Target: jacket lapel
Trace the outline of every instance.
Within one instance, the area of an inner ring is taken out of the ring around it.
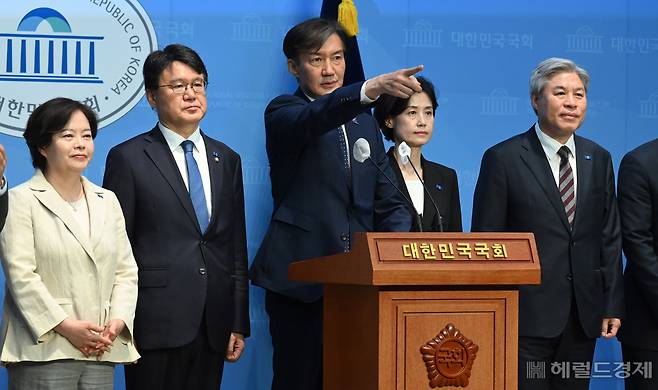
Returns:
[[[103,235],[107,210],[106,203],[104,199],[105,192],[102,188],[95,186],[85,178],[82,177],[86,200],[89,209],[90,223],[90,241],[94,247],[98,243],[104,239],[104,235]]]
[[[215,145],[213,141],[202,132],[201,134],[205,144],[206,156],[208,164],[211,186],[211,197],[212,211],[208,227],[206,232],[211,231],[211,227],[216,223],[219,216],[221,192],[222,188],[224,188],[225,175],[225,161],[219,150]]]
[[[389,162],[395,162],[390,164],[399,188],[401,192],[405,195],[407,199],[411,199],[408,190],[407,186],[397,161],[394,156],[395,151],[395,147],[393,146],[387,151],[387,155],[389,159]]]
[[[145,148],[145,152],[168,183],[178,198],[187,215],[198,229],[198,224],[190,196],[186,188],[170,149],[157,125],[145,139],[149,142]]]
[[[426,159],[421,155],[421,165],[423,169],[423,177],[425,186],[427,189],[424,194],[423,219],[426,224],[431,226],[436,229],[439,225],[438,216],[432,202],[434,198],[437,208],[439,208],[443,201],[443,189],[446,185],[442,177],[439,172],[432,169],[426,169]],[[445,221],[446,216],[443,216]],[[432,195],[433,199],[430,198]]]
[[[592,151],[586,149],[585,145],[581,142],[580,137],[574,136],[575,146],[577,184],[576,195],[576,207],[573,226],[575,230],[577,224],[579,208],[584,207],[584,203],[588,195],[591,181],[593,167],[592,158]]]
[[[539,185],[545,193],[549,201],[558,214],[565,228],[570,231],[572,231],[567,219],[563,204],[561,200],[557,186],[545,153],[536,134],[533,126],[529,131],[525,133],[521,143],[522,149],[521,158],[533,174]]]
[[[63,222],[66,227],[73,235],[94,263],[96,261],[89,237],[84,234],[71,209],[46,179],[41,171],[37,170],[35,174],[29,181],[29,186],[35,196],[39,202]]]

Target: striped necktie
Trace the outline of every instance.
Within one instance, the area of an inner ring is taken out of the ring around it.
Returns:
[[[574,178],[572,169],[569,160],[570,149],[566,146],[562,146],[557,152],[560,157],[559,176],[559,190],[562,202],[564,206],[568,221],[571,226],[573,225],[576,207],[576,203],[574,187]]]

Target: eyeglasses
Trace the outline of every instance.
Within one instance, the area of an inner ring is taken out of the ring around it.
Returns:
[[[207,82],[203,80],[197,80],[190,83],[181,83],[181,82],[174,84],[170,84],[158,85],[159,88],[163,87],[167,87],[171,89],[173,93],[179,95],[183,95],[187,91],[188,85],[196,94],[205,94],[206,90]]]

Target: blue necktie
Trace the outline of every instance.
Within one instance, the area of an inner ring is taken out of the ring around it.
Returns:
[[[188,177],[189,192],[201,232],[205,232],[209,223],[209,218],[205,195],[202,179],[197,163],[193,155],[193,150],[194,144],[191,140],[186,140],[181,143],[184,152],[187,169]]]

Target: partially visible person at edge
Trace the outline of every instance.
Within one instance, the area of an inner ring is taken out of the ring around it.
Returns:
[[[629,377],[625,379],[626,390],[658,390],[658,162],[658,138],[640,146],[626,154],[620,164],[618,179],[618,200],[622,226],[623,250],[627,260],[624,276],[626,311],[624,326],[619,333],[624,361],[628,364]]]
[[[387,153],[391,167],[396,176],[400,189],[412,202],[414,207],[408,207],[413,223],[412,231],[421,231],[417,221],[420,216],[423,231],[429,232],[433,231],[462,232],[461,210],[456,170],[428,160],[420,151],[432,138],[438,104],[433,84],[423,76],[416,77],[423,91],[413,94],[407,99],[384,94],[379,98],[375,106],[374,115],[386,140],[392,141],[396,144],[389,149]],[[400,146],[403,142],[409,147],[411,164],[400,153]]]
[[[4,147],[0,144],[0,204],[0,232],[4,226],[5,221],[7,216],[8,208],[8,193],[7,195],[8,184],[6,179],[4,175],[7,164],[7,156]]]
[[[126,232],[124,218],[118,201],[113,192],[93,184],[82,175],[94,155],[94,139],[97,133],[97,120],[93,112],[84,104],[65,98],[56,98],[42,104],[30,115],[24,135],[36,172],[30,180],[10,190],[11,203],[5,227],[0,236],[0,249],[7,288],[4,305],[0,361],[7,366],[9,389],[113,389],[114,367],[116,363],[131,363],[139,358],[133,339],[133,321],[137,298],[137,268]]]

